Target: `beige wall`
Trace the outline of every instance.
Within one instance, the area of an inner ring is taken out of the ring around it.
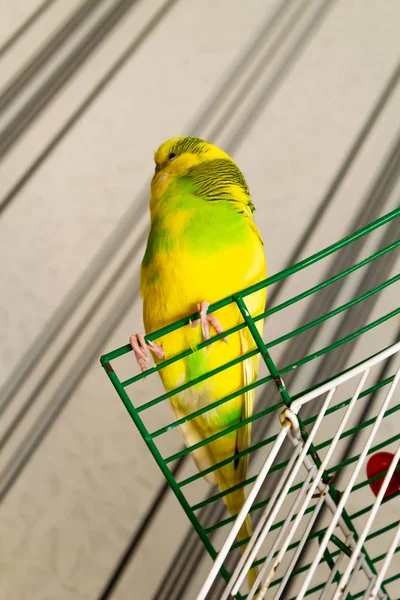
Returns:
[[[247,178],[257,208],[256,219],[265,240],[270,275],[283,268],[371,110],[396,67],[400,46],[399,30],[400,4],[395,0],[317,2],[296,0],[278,14],[243,71],[237,66],[283,1],[195,0],[133,2],[109,32],[11,145],[7,127],[26,105],[33,111],[53,74],[107,14],[121,2],[105,0],[94,6],[0,115],[0,138],[8,148],[0,162],[0,198],[12,197],[0,217],[0,384],[12,385],[43,344],[40,359],[33,366],[0,421],[2,435],[31,395],[31,409],[19,423],[0,455],[0,485],[8,490],[0,507],[0,597],[10,600],[95,600],[163,480],[162,476],[97,362],[101,353],[125,344],[130,333],[141,329],[141,308],[136,293],[143,244],[141,238],[147,226],[147,189],[152,170],[152,155],[159,143],[169,136],[190,133],[206,137],[231,151]],[[298,259],[346,235],[396,137],[400,121],[400,88],[396,88],[344,181]],[[150,599],[188,524],[178,504],[170,495],[114,594],[113,599]],[[81,0],[55,0],[0,58],[0,90],[5,89],[15,76],[85,2]],[[141,32],[143,38],[128,59],[14,195],[13,189]],[[40,1],[12,2],[0,1],[0,43],[6,40],[40,5]],[[136,247],[107,298],[102,291],[136,243]],[[382,214],[398,204],[396,189],[377,211]],[[216,94],[234,72],[238,76],[222,98]],[[390,334],[389,327],[371,345],[383,343]],[[51,423],[41,443],[33,448],[47,422]],[[15,481],[14,476],[27,455],[29,460]],[[64,318],[67,306],[74,307],[69,319]],[[90,323],[85,315],[89,309],[94,313]],[[165,14],[155,22],[162,6]],[[200,575],[192,586],[198,590]],[[64,410],[52,421],[61,405]],[[64,348],[73,333],[73,343]]]

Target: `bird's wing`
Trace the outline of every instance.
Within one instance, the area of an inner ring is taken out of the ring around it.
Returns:
[[[257,378],[260,355],[257,355],[242,362],[243,368],[243,386],[245,387],[254,382]],[[258,315],[264,310],[266,295],[265,290],[261,290],[249,297],[248,304],[253,305],[248,307],[252,316]],[[238,452],[245,450],[250,446],[251,438],[252,423],[249,423],[238,429],[237,442],[236,446]],[[241,420],[245,420],[253,414],[254,404],[254,388],[243,393],[242,409]],[[241,354],[243,355],[255,348],[255,342],[248,328],[240,329]],[[241,458],[237,466],[240,470],[243,477],[245,479],[248,462],[248,454],[245,457]],[[258,330],[262,336],[263,324],[263,320],[260,320],[255,323]]]
[[[179,426],[180,431],[184,440],[186,447],[189,447],[203,440],[205,436],[199,430],[194,419]],[[214,465],[215,463],[214,457],[210,454],[209,447],[206,445],[191,452],[191,455],[199,471],[202,471]],[[171,404],[176,420],[183,418],[186,414],[175,404],[172,401]],[[216,486],[217,482],[214,471],[204,476],[204,477],[209,484]]]

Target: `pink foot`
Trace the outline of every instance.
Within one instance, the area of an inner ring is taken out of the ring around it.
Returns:
[[[152,366],[151,361],[151,356],[149,352],[149,349],[161,360],[165,358],[164,352],[161,346],[158,345],[153,342],[145,342],[143,334],[135,334],[130,337],[129,341],[132,348],[137,362],[142,372],[146,371]]]
[[[195,321],[191,322],[191,327],[197,327],[201,322],[202,334],[204,340],[209,340],[211,336],[210,335],[210,325],[213,327],[217,334],[223,333],[224,330],[219,321],[214,314],[207,314],[207,311],[210,305],[210,303],[206,301],[202,301],[197,307],[200,314],[200,318]],[[228,343],[228,339],[226,337],[222,338],[225,343]]]

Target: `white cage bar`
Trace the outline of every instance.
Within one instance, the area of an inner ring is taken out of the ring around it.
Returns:
[[[256,525],[253,534],[220,599],[227,600],[236,596],[277,516],[301,467],[305,468],[307,474],[273,543],[247,599],[261,600],[267,597],[276,600],[281,597],[305,545],[314,523],[324,502],[332,513],[331,520],[320,543],[317,551],[296,596],[296,600],[302,600],[311,588],[313,578],[335,530],[338,526],[345,539],[346,552],[340,551],[319,597],[322,600],[338,600],[346,596],[360,570],[368,578],[363,599],[387,598],[381,586],[400,540],[400,527],[396,532],[378,575],[374,573],[364,556],[362,548],[378,512],[390,481],[400,458],[400,446],[396,452],[378,493],[366,523],[358,535],[357,542],[342,516],[351,492],[392,398],[400,377],[399,367],[379,407],[379,411],[358,458],[353,465],[353,471],[338,503],[334,502],[329,493],[329,486],[321,479],[363,389],[371,369],[379,363],[400,352],[399,342],[330,381],[299,397],[281,415],[281,429],[258,475],[243,507],[233,525],[196,600],[206,600],[208,593],[236,538],[238,532],[254,502],[286,438],[292,442],[294,451],[266,507]],[[359,381],[321,464],[318,469],[307,453],[318,431],[337,389],[342,385],[358,377]],[[309,515],[307,525],[283,577],[276,590],[270,589],[278,568],[301,523],[304,524],[305,512],[316,492],[318,493],[318,501]],[[297,417],[304,405],[325,395],[316,419],[306,441],[301,437]],[[348,561],[338,582],[337,575],[348,553]]]

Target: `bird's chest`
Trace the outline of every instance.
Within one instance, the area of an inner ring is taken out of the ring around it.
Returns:
[[[206,232],[197,239],[196,243],[203,247],[203,252],[197,249],[190,238],[190,228],[182,231],[177,231],[173,228],[155,231],[150,234],[148,246],[142,268],[142,294],[146,304],[149,298],[153,302],[166,304],[170,307],[180,304],[183,314],[187,314],[188,304],[200,302],[215,287],[218,272],[225,266],[227,257],[222,256],[218,249],[214,247],[212,240]],[[189,312],[196,307],[190,306]]]
[[[144,302],[144,318],[146,331],[154,331],[197,310],[197,304],[204,300],[213,303],[235,292],[249,284],[250,280],[254,245],[249,227],[243,218],[228,207],[208,203],[200,210],[184,210],[159,216],[153,221],[142,266],[141,279],[141,289]]]

